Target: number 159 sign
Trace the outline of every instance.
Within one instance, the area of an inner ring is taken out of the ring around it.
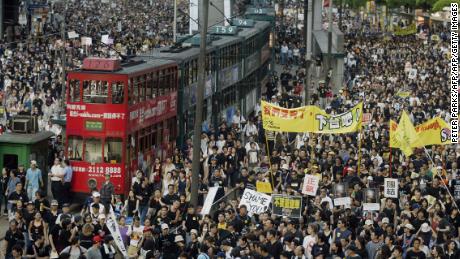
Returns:
[[[396,198],[398,197],[398,193],[399,185],[398,179],[386,178],[384,180],[384,197],[389,198]]]

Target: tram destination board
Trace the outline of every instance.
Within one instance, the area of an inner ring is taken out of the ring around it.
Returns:
[[[211,34],[228,35],[234,35],[238,32],[237,27],[238,26],[213,26],[212,28],[211,26],[210,32]]]
[[[268,13],[269,11],[269,9],[265,8],[248,8],[246,13],[249,14],[256,14],[263,15]]]

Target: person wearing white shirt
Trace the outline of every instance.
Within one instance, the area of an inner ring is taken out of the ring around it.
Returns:
[[[55,158],[54,164],[51,168],[51,172],[48,174],[51,178],[51,191],[53,195],[53,198],[57,200],[61,205],[62,203],[62,190],[63,184],[62,184],[65,173],[64,172],[64,168],[62,165],[62,160],[59,158]]]
[[[258,143],[254,141],[254,137],[252,136],[250,136],[248,141],[245,146],[246,152],[248,152],[251,148],[251,143],[255,143],[256,147],[256,150],[259,151],[260,149]]]
[[[245,137],[255,136],[258,135],[258,131],[256,126],[251,119],[250,121],[249,119],[248,124],[246,124],[243,130]]]
[[[239,129],[241,129],[242,124],[246,123],[246,121],[244,117],[238,109],[235,114],[234,114],[232,118],[232,122],[233,124],[237,124]]]
[[[333,203],[332,199],[328,196],[327,197],[327,193],[326,189],[321,189],[321,195],[320,193],[321,203],[326,202],[328,203],[328,206],[330,210],[333,210]]]

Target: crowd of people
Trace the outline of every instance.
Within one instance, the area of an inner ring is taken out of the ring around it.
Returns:
[[[2,106],[0,120],[2,131],[10,131],[10,119],[17,115],[32,115],[37,117],[39,129],[43,131],[52,119],[58,119],[60,115],[66,114],[63,108],[63,63],[70,70],[81,66],[83,58],[89,56],[116,57],[133,55],[156,48],[172,44],[173,2],[166,2],[145,0],[141,1],[74,1],[41,1],[40,4],[48,4],[48,11],[46,19],[32,24],[25,24],[8,27],[3,38],[0,42],[0,98]],[[178,1],[178,8],[177,29],[178,33],[188,33],[188,2]],[[92,37],[92,45],[82,45],[81,37]],[[61,24],[64,20],[66,36],[65,43],[61,37]],[[20,10],[20,15],[27,15],[27,7],[24,0]],[[114,43],[102,42],[102,35],[107,35]],[[66,59],[62,62],[62,51],[65,47]],[[80,36],[75,38],[74,33]]]
[[[3,170],[0,181],[10,228],[5,234],[3,252],[6,258],[117,258],[123,253],[109,223],[112,213],[116,215],[121,240],[129,258],[196,258],[200,259],[223,258],[301,259],[320,258],[378,258],[443,259],[460,257],[460,217],[457,203],[460,199],[459,147],[452,145],[416,149],[411,157],[406,157],[398,150],[389,148],[389,119],[398,121],[402,111],[406,110],[415,126],[437,115],[449,122],[448,87],[449,63],[448,54],[450,41],[446,28],[439,26],[434,30],[424,26],[427,37],[417,35],[395,36],[388,33],[363,32],[362,28],[367,22],[344,14],[346,41],[345,81],[339,94],[326,93],[327,82],[320,82],[310,103],[314,105],[326,104],[326,110],[332,113],[342,113],[359,102],[364,101],[364,113],[371,113],[371,119],[360,134],[328,135],[279,133],[264,131],[259,106],[247,118],[238,113],[229,121],[223,121],[218,127],[201,133],[201,158],[200,183],[191,183],[192,157],[192,143],[190,139],[170,157],[154,159],[151,164],[143,164],[132,180],[131,190],[126,197],[115,195],[109,174],[98,189],[93,190],[79,213],[72,212],[68,193],[63,193],[71,180],[72,171],[64,157],[60,137],[50,144],[54,150],[49,159],[54,165],[50,169],[40,168],[32,160],[29,169]],[[14,49],[5,44],[0,45],[0,81],[6,113],[37,112],[47,121],[59,110],[61,67],[56,43],[60,38],[46,37],[28,44],[18,43]],[[127,54],[170,43],[170,16],[168,4],[159,1],[152,9],[150,1],[116,1],[114,6],[95,1],[70,1],[67,6],[52,6],[76,11],[65,12],[69,27],[96,38],[106,32],[114,38],[114,46],[120,44],[122,53]],[[252,215],[246,206],[238,206],[245,188],[255,190],[258,182],[270,183],[274,193],[303,196],[300,217],[282,217],[269,210]],[[300,106],[305,71],[298,69],[295,73],[288,67],[278,76],[273,76],[263,98],[274,104],[291,108]],[[277,48],[280,65],[301,65],[303,49],[291,38],[294,24],[284,24],[289,33],[279,34]],[[86,50],[76,41],[69,41],[68,66],[77,66],[87,50],[93,53],[110,53],[106,46],[97,44]],[[319,189],[315,196],[306,196],[301,192],[305,174],[319,177]],[[399,179],[398,198],[384,198],[383,185],[385,177]],[[380,210],[363,210],[363,202],[369,189],[376,189]],[[219,187],[210,213],[201,214],[210,187]],[[41,191],[44,174],[49,172],[52,183],[52,200]],[[336,186],[343,186],[343,195],[352,201],[346,205],[336,205],[333,200],[339,197]],[[190,205],[191,184],[197,184],[199,189],[198,206]],[[418,69],[415,77],[409,77],[408,68]],[[101,7],[108,8],[114,12],[101,12]],[[439,39],[432,41],[430,35],[439,35]]]

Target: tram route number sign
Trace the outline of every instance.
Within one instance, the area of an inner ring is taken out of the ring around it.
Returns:
[[[253,27],[254,25],[254,20],[250,19],[247,19],[236,18],[232,19],[232,24],[233,26],[244,27]]]
[[[238,31],[236,26],[213,26],[210,31],[211,34],[230,35],[235,35]]]
[[[268,13],[268,9],[266,8],[248,8],[247,10],[247,14],[257,14],[261,15],[266,14]]]

